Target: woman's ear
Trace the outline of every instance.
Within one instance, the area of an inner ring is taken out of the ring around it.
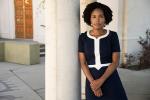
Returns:
[[[105,28],[106,24],[105,22],[103,28],[104,26]]]

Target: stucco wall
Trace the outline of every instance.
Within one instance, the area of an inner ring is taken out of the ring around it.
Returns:
[[[45,0],[32,0],[33,10],[33,34],[34,32],[33,37],[34,37],[33,40],[38,41],[42,43],[45,43],[45,6],[43,2],[41,2]]]
[[[128,39],[127,44],[127,52],[130,53],[136,52],[140,50],[140,45],[136,42],[139,40],[139,36],[145,36],[146,29],[149,28],[150,28],[150,5],[149,7],[150,3],[150,0],[128,0],[128,23],[127,21],[128,25],[128,28],[127,33],[128,31],[127,35]]]
[[[0,37],[5,38],[13,39],[14,37],[15,32],[15,28],[14,23],[15,23],[14,18],[14,7],[13,3],[14,5],[14,0],[0,0],[0,14],[1,12],[0,21]]]
[[[150,1],[148,0],[127,0],[126,3],[126,8],[125,7],[124,9],[125,5],[123,1],[124,0],[98,0],[98,1],[107,5],[113,10],[113,20],[108,27],[110,29],[117,31],[120,39],[120,44],[122,48],[122,35],[124,30],[125,32],[126,30],[127,34],[125,38],[126,40],[127,38],[127,42],[126,47],[127,53],[132,53],[140,51],[141,48],[137,41],[139,40],[139,36],[145,36],[146,29],[150,28],[150,5],[149,7]],[[125,21],[127,22],[123,22],[125,16],[127,17]],[[125,27],[124,23],[126,23],[127,28],[123,28]],[[124,12],[125,8],[126,10],[127,8],[127,13]]]

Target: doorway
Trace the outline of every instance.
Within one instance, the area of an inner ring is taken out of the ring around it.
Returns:
[[[33,39],[33,22],[32,7],[32,0],[14,0],[15,6],[15,28],[16,38],[29,39]]]

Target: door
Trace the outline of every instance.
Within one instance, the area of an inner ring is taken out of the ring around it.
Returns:
[[[32,0],[14,0],[15,4],[15,26],[16,38],[31,39],[33,38],[33,26],[32,11]]]

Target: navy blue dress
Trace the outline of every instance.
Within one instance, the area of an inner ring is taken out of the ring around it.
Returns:
[[[119,41],[117,34],[118,33],[108,30],[107,29],[107,33],[104,35],[97,38],[94,37],[89,34],[89,31],[86,32],[81,34],[79,37],[78,52],[83,52],[85,55],[88,66],[91,73],[94,79],[97,79],[102,76],[105,71],[107,68],[112,62],[112,53],[115,52],[120,52],[120,48]],[[103,93],[103,96],[99,97],[95,96],[90,86],[90,82],[86,79],[86,87],[85,91],[86,95],[86,100],[127,100],[127,97],[124,89],[117,71],[116,69],[111,76],[105,81],[101,88]]]

